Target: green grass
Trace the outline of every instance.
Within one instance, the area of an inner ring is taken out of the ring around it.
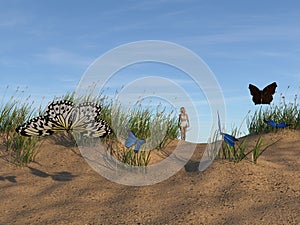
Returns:
[[[125,108],[121,103],[112,100],[108,101],[108,97],[104,95],[94,96],[87,94],[86,96],[75,98],[75,93],[66,93],[64,96],[54,98],[54,100],[59,100],[63,99],[72,101],[77,104],[84,101],[92,101],[100,105],[102,109],[100,117],[109,123],[113,129],[114,133],[104,138],[103,143],[107,145],[115,143],[113,152],[121,162],[131,165],[142,166],[147,166],[150,160],[151,150],[164,148],[169,141],[178,137],[179,133],[177,125],[177,117],[173,111],[166,113],[166,109],[159,104],[154,110],[137,105],[129,109]],[[30,101],[30,97],[24,98],[24,93],[17,90],[13,96],[5,103],[1,102],[0,109],[0,130],[2,145],[6,147],[0,151],[2,155],[9,155],[12,161],[20,165],[25,165],[34,160],[38,150],[38,144],[44,139],[36,137],[23,137],[15,132],[16,127],[38,115],[42,115],[44,107],[39,106],[36,110]],[[148,141],[142,147],[138,154],[133,153],[133,148],[126,149],[118,147],[122,144],[119,139],[127,139],[128,130],[132,130],[138,138],[143,138]],[[96,139],[90,139],[80,140],[72,136],[72,141],[79,140],[80,144],[92,144],[96,142]]]
[[[265,123],[264,119],[268,120],[272,120],[277,123],[284,122],[291,125],[286,129],[300,129],[300,109],[297,97],[295,94],[294,100],[286,104],[285,97],[281,95],[280,97],[281,99],[278,105],[276,105],[273,103],[269,106],[260,106],[258,110],[255,111],[253,115],[247,114],[243,122],[246,120],[249,134],[247,135],[257,134],[255,135],[260,135],[256,141],[255,145],[251,147],[248,140],[247,141],[247,136],[243,138],[239,141],[232,147],[223,142],[221,149],[218,154],[219,158],[228,160],[237,163],[244,159],[250,159],[253,163],[257,163],[258,158],[271,146],[279,141],[279,139],[271,143],[264,143],[263,139],[262,134],[270,132],[276,132],[279,130]],[[240,133],[239,131],[242,125],[242,123],[239,129],[235,128],[232,129],[231,135],[235,136]]]
[[[284,122],[290,124],[289,129],[300,129],[300,108],[296,94],[293,102],[286,103],[284,96],[281,96],[281,102],[277,105],[271,104],[270,106],[265,108],[261,107],[256,111],[254,112],[253,116],[249,117],[247,124],[248,130],[250,134],[256,134],[268,132],[273,132],[277,130],[277,129],[270,126],[264,123],[264,119],[271,120],[275,121],[277,123]]]
[[[280,139],[277,140],[270,143],[264,143],[263,137],[259,136],[257,140],[255,142],[254,146],[250,145],[248,139],[247,141],[248,136],[243,138],[233,146],[234,147],[228,145],[224,142],[222,143],[221,150],[218,155],[219,159],[224,159],[237,163],[245,159],[247,159],[251,161],[255,164],[256,164],[258,159],[262,154],[265,151],[270,147],[280,141]]]
[[[140,104],[129,108],[124,107],[119,101],[112,101],[108,104],[105,105],[106,98],[101,98],[102,102],[100,103],[103,107],[102,111],[101,118],[105,120],[110,124],[114,131],[114,133],[107,138],[110,142],[116,143],[113,152],[117,159],[126,164],[138,166],[147,166],[150,160],[151,150],[157,149],[159,150],[165,147],[169,141],[177,138],[179,134],[179,130],[177,124],[177,117],[173,111],[166,113],[166,108],[160,106],[159,104],[155,109],[151,110],[146,107],[142,107]],[[126,140],[128,133],[128,129],[134,132],[137,138],[141,139],[142,138],[146,140],[146,143],[142,145],[140,150],[136,155],[133,151],[134,147],[127,149],[119,148],[120,143],[119,139]]]
[[[86,101],[92,101],[100,105],[102,109],[100,117],[109,123],[113,129],[114,133],[103,139],[103,143],[107,146],[108,152],[114,155],[117,159],[126,164],[138,166],[148,166],[151,156],[151,150],[156,149],[161,150],[167,145],[170,140],[176,139],[179,135],[177,116],[174,109],[172,110],[166,108],[160,103],[155,107],[149,105],[143,106],[142,102],[129,108],[101,93],[97,97],[90,94],[80,97],[75,97],[75,93],[70,92],[60,97],[52,99],[57,100],[63,99],[72,101],[76,104]],[[34,160],[39,144],[43,138],[31,137],[25,137],[18,135],[15,131],[16,127],[22,124],[32,118],[43,113],[43,107],[34,108],[30,96],[25,98],[25,94],[17,89],[12,97],[7,102],[3,103],[4,96],[0,106],[0,132],[2,144],[1,155],[9,155],[12,161],[20,165],[25,165]],[[300,129],[300,110],[297,95],[295,95],[294,101],[290,103],[285,103],[285,99],[282,95],[279,105],[272,105],[268,107],[261,107],[251,115],[247,114],[240,127],[232,129],[231,135],[236,136],[240,133],[241,127],[247,117],[247,125],[249,134],[259,134],[277,131],[276,129],[264,123],[264,119],[273,120],[278,123],[283,122],[290,124],[289,129]],[[224,143],[218,154],[219,158],[237,162],[251,157],[252,162],[256,163],[260,155],[274,143],[264,143],[263,137],[259,137],[254,146],[249,145],[247,138],[243,138],[232,147]],[[128,149],[124,147],[124,140],[127,138],[128,130],[133,131],[138,138],[146,139],[146,143],[142,146],[140,151],[136,155],[133,151],[134,147]],[[92,139],[87,139],[80,144],[93,144],[98,140]],[[73,137],[74,144],[77,139]]]
[[[2,145],[5,148],[1,151],[1,155],[6,155],[8,160],[19,165],[26,164],[33,160],[36,154],[38,139],[37,137],[28,138],[18,135],[15,131],[18,125],[23,123],[28,120],[36,114],[36,110],[32,109],[33,102],[30,102],[30,96],[24,100],[18,100],[13,96],[5,103],[1,103],[0,108],[0,130]],[[15,93],[16,96],[20,94],[18,88]]]

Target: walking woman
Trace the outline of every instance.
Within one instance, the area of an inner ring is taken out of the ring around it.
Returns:
[[[186,138],[186,133],[187,129],[190,125],[188,114],[187,115],[186,111],[184,107],[181,107],[180,110],[179,119],[179,123],[181,134],[181,140],[185,140]]]

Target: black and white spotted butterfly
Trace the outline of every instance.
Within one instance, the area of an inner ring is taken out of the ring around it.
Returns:
[[[99,118],[101,108],[99,105],[89,102],[82,103],[75,107],[73,102],[65,100],[60,101],[52,102],[47,107],[44,115],[32,119],[26,123],[16,128],[16,132],[24,136],[44,136],[51,135],[57,132],[63,131],[72,132],[78,132],[87,137],[103,137],[110,134],[112,131],[108,124],[103,120]]]

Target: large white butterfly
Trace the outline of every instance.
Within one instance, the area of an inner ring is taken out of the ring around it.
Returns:
[[[73,102],[65,100],[60,101],[52,102],[47,107],[44,115],[32,119],[26,123],[16,128],[16,132],[24,136],[45,136],[53,134],[60,131],[75,132],[80,132],[83,136],[92,137],[103,137],[111,133],[112,131],[108,124],[103,120],[99,118],[101,107],[94,103],[88,102],[82,103],[75,107]]]

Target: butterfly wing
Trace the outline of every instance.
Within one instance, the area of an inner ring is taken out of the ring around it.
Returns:
[[[28,136],[26,137],[35,136],[45,136],[50,135],[54,133],[53,127],[55,127],[55,124],[46,116],[40,116],[30,120],[22,125],[16,128],[16,132],[23,136]]]
[[[146,141],[143,139],[138,139],[136,142],[135,148],[134,151],[136,153],[138,153],[139,150],[142,144],[143,145]]]
[[[223,135],[224,139],[224,141],[228,144],[233,147],[235,142],[238,141],[236,138],[228,134],[221,132],[221,126],[219,114],[217,111],[218,115],[218,125],[220,134]]]
[[[58,101],[50,103],[46,109],[45,116],[41,116],[34,118],[20,126],[16,128],[16,132],[24,136],[45,136],[50,135],[58,131],[67,130],[69,126],[69,122],[70,116],[73,110],[73,103],[65,100],[60,100],[62,101]]]
[[[107,123],[107,122],[101,119],[97,119],[97,120],[93,122],[89,122],[88,124],[85,124],[84,128],[81,132],[82,135],[86,137],[87,137],[98,138],[96,137],[102,138],[112,133],[112,129],[110,127]]]
[[[249,84],[250,94],[253,96],[252,99],[256,106],[256,104],[261,104],[262,102],[262,91],[260,90],[255,86],[251,84]]]
[[[110,127],[107,122],[101,119],[97,119],[97,133],[96,131],[97,137],[101,137],[101,138],[106,136],[112,133],[113,132],[111,128]]]
[[[125,142],[125,146],[128,148],[132,146],[136,143],[137,139],[135,135],[132,131],[128,131],[128,136]]]
[[[74,107],[73,102],[65,100],[61,100],[49,104],[45,112],[45,116],[41,116],[33,119],[26,123],[16,129],[16,131],[22,135],[27,136],[43,136],[50,135],[58,131],[66,130],[67,131],[72,130],[83,133],[83,136],[94,137],[103,137],[113,132],[112,131],[108,124],[105,121],[98,118],[101,110],[101,107],[93,103],[88,102],[80,104],[78,107]]]
[[[271,126],[275,128],[277,127],[277,125],[274,121],[270,120],[265,120],[264,118],[264,122]]]
[[[237,139],[231,135],[225,133],[224,135],[224,139],[227,144],[233,147],[236,141],[238,141],[238,139]]]
[[[101,110],[101,107],[94,103],[88,102],[87,102],[79,104],[76,108],[75,106],[74,109],[71,116],[70,115],[71,124],[70,129],[71,129],[78,132],[85,131],[88,129],[92,129],[94,124],[95,126],[96,124],[97,119],[100,114]]]
[[[75,132],[80,132],[83,136],[97,138],[95,137],[99,137],[101,138],[112,133],[112,130],[106,121],[99,119],[101,108],[100,106],[94,103],[90,102],[80,103],[77,107],[75,107],[70,118],[71,122],[71,124],[70,129],[74,131]]]
[[[97,119],[100,115],[101,111],[101,107],[98,105],[92,102],[85,102],[80,104],[76,107],[76,111],[74,114],[75,118],[72,119],[76,120],[74,122],[77,120],[84,119],[85,121],[89,121]]]
[[[61,100],[59,101],[53,102],[49,104],[46,110],[45,115],[53,124],[52,130],[56,131],[69,130],[71,125],[71,117],[74,110],[74,106],[73,102],[65,100]]]
[[[277,86],[276,82],[273,82],[273,83],[265,87],[262,92],[261,96],[262,100],[262,104],[270,104],[273,99],[273,95],[275,92]]]
[[[277,126],[277,128],[284,128],[290,125],[284,122],[281,123],[278,123]]]

